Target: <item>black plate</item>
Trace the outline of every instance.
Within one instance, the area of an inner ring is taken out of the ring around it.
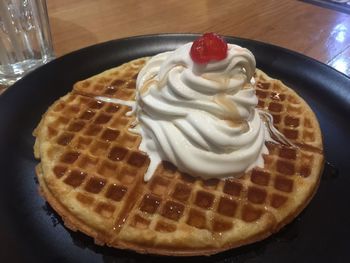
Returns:
[[[0,97],[0,258],[0,262],[133,262],[141,260],[145,262],[161,261],[184,262],[196,260],[200,258],[187,258],[181,259],[140,255],[133,252],[96,246],[90,238],[82,234],[73,232],[64,227],[60,218],[38,194],[34,168],[37,163],[33,156],[33,148],[34,139],[31,134],[48,106],[61,96],[70,91],[75,82],[132,59],[174,49],[178,46],[194,39],[195,35],[176,35],[172,34],[135,37],[108,42],[83,49],[57,59],[31,73],[18,82]],[[344,75],[321,63],[296,53],[274,46],[249,40],[227,37],[228,41],[248,48],[255,54],[258,67],[274,77],[281,79],[297,91],[312,107],[319,119],[324,137],[327,164],[321,182],[319,190],[310,204],[300,216],[278,233],[261,242],[200,259],[209,262],[313,262],[317,261],[342,262],[349,260],[350,228],[349,190],[350,186],[349,136],[350,132],[350,79]]]

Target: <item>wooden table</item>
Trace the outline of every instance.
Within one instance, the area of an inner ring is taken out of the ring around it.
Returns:
[[[225,35],[247,38],[275,44],[304,54],[332,66],[338,70],[350,75],[350,16],[345,14],[316,6],[295,0],[237,0],[233,1],[223,0],[193,0],[189,1],[167,0],[160,1],[156,0],[141,1],[135,0],[47,0],[49,16],[52,30],[52,34],[56,55],[60,56],[83,47],[113,39],[137,35],[170,32],[214,32]]]

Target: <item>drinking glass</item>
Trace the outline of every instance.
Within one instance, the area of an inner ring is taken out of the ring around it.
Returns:
[[[0,0],[0,86],[9,86],[19,79],[25,74],[41,65],[46,63],[54,58],[47,9],[45,0]]]

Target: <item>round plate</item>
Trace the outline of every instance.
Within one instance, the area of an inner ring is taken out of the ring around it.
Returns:
[[[38,193],[38,186],[34,169],[37,162],[33,156],[34,139],[31,133],[40,120],[42,115],[52,103],[72,89],[72,85],[76,82],[132,59],[174,49],[180,45],[193,40],[197,35],[167,34],[135,37],[107,42],[80,50],[59,58],[32,72],[14,85],[0,97],[0,252],[0,262],[111,262],[160,261],[167,260],[176,262],[180,259],[139,255],[133,252],[94,245],[92,238],[65,228],[60,218]],[[350,126],[350,79],[344,75],[323,64],[304,56],[279,47],[249,40],[227,37],[228,42],[238,44],[251,50],[256,56],[257,66],[271,76],[280,79],[299,93],[311,106],[319,119],[324,138],[324,144],[327,162],[318,192],[303,213],[278,233],[260,242],[201,259],[210,262],[309,262],[320,261],[343,262],[350,259],[348,249],[350,230],[349,190],[350,182],[349,142]],[[191,261],[199,258],[185,258],[180,260]]]

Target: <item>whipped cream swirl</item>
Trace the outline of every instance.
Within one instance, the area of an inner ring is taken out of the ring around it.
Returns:
[[[264,166],[262,155],[268,153],[265,143],[267,132],[256,108],[258,102],[254,87],[255,58],[249,50],[238,46],[229,44],[227,57],[223,60],[206,64],[198,64],[193,62],[190,56],[191,42],[174,51],[162,53],[151,58],[139,74],[137,80],[137,101],[136,112],[139,123],[138,127],[143,139],[139,149],[148,153],[152,162],[145,176],[145,182],[150,179],[161,160],[167,160],[177,166],[180,171],[206,179],[239,176],[255,166]]]

